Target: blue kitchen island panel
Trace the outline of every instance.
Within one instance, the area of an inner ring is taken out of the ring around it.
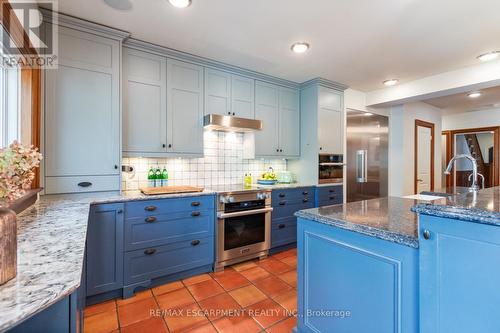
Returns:
[[[387,333],[394,332],[418,333],[418,249],[371,237],[357,233],[299,218],[298,223],[298,317],[297,328],[298,332],[373,332]]]
[[[420,291],[420,303],[421,333],[449,332],[458,333],[481,332],[500,332],[500,288],[499,284],[500,270],[500,228],[497,226],[425,215],[420,214],[420,283],[423,287]]]

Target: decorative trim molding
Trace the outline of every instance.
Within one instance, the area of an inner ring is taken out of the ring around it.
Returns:
[[[59,12],[54,12],[57,17],[54,21],[53,18],[52,11],[44,8],[40,8],[45,22],[57,24],[60,26],[71,28],[90,33],[100,36],[122,41],[129,37],[130,33],[122,30],[106,26],[92,22]]]
[[[177,60],[190,62],[207,67],[230,72],[253,78],[262,81],[296,89],[299,88],[300,84],[295,82],[258,72],[227,64],[222,62],[180,51],[166,47],[133,38],[128,38],[123,45],[130,48],[142,51],[146,51],[176,59]]]
[[[333,81],[324,78],[318,77],[302,83],[301,83],[299,88],[304,89],[312,85],[317,85],[332,89],[337,90],[342,92],[349,88],[347,87],[349,86]]]

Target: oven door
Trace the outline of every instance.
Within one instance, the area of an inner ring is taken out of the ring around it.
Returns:
[[[245,211],[227,213],[221,212],[218,213],[218,228],[217,261],[221,262],[263,251],[269,250],[270,246],[271,220],[272,207]]]

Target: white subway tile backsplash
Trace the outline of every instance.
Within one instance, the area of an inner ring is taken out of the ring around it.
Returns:
[[[169,158],[162,159],[152,158],[123,158],[122,164],[134,166],[135,171],[131,174],[123,173],[122,184],[122,189],[135,190],[148,185],[147,174],[150,167],[166,167],[169,173],[169,185],[176,185],[207,186],[227,184],[238,184],[243,183],[244,174],[251,173],[254,181],[271,166],[276,171],[283,171],[287,170],[286,160],[280,159],[267,160],[263,159],[248,160],[243,158],[243,134],[211,131],[204,131],[204,157],[191,159]]]

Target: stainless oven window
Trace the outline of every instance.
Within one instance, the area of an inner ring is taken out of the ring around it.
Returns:
[[[250,245],[263,242],[265,241],[266,231],[265,225],[266,223],[265,212],[257,214],[226,218],[224,220],[224,250],[227,251],[232,249]]]

